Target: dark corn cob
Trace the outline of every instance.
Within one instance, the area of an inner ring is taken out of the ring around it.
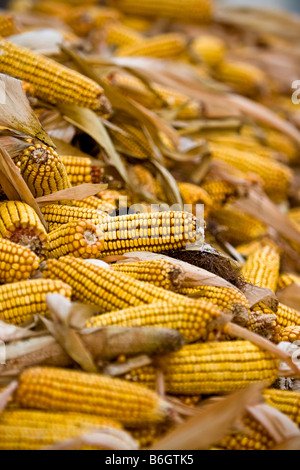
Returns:
[[[195,300],[196,301],[187,300],[185,305],[181,305],[162,303],[157,303],[150,305],[146,305],[108,313],[93,317],[87,323],[86,327],[95,327],[110,326],[114,325],[126,327],[139,327],[143,326],[152,327],[162,327],[174,329],[180,332],[184,337],[187,343],[207,339],[209,332],[217,327],[218,319],[221,325],[221,312],[218,307],[207,302]]]
[[[159,260],[133,262],[129,263],[120,263],[112,265],[114,271],[123,273],[140,281],[148,282],[158,287],[161,287],[168,290],[176,291],[182,284],[184,277],[183,269],[179,266],[168,261],[157,259]]]
[[[49,252],[49,257],[56,258],[71,254],[73,256],[85,259],[91,258],[92,259],[101,257],[103,249],[103,243],[102,232],[97,230],[97,226],[93,225],[91,221],[87,220],[75,220],[59,227],[48,234]]]
[[[186,299],[182,296],[154,286],[150,284],[138,281],[122,273],[114,272],[92,264],[81,259],[69,256],[56,260],[48,260],[46,269],[44,272],[44,278],[57,279],[62,280],[70,285],[73,291],[73,299],[82,302],[99,307],[99,312],[107,312],[154,303],[161,302],[176,303],[186,305]]]
[[[104,115],[110,112],[110,106],[103,93],[103,89],[95,82],[82,74],[40,54],[14,44],[2,38],[0,41],[1,60],[0,65],[0,72],[4,73],[28,82],[34,86],[36,96],[54,105],[63,103],[72,104],[89,108]]]
[[[82,208],[74,206],[67,206],[55,204],[49,204],[41,209],[48,226],[50,232],[58,228],[62,227],[62,225],[77,221],[84,220],[89,221],[91,224],[96,225],[100,224],[106,216],[106,214],[99,213],[98,211],[94,209]]]
[[[53,149],[42,144],[36,144],[30,146],[19,154],[14,160],[15,163],[20,170],[23,178],[26,182],[34,197],[41,197],[65,189],[70,188],[71,186],[66,170],[63,163],[57,153]]]
[[[198,287],[186,288],[180,288],[179,293],[189,296],[200,298],[207,302],[211,302],[217,305],[222,311],[233,314],[233,316],[239,316],[243,314],[247,315],[250,311],[250,307],[248,302],[246,298],[242,293],[235,289],[231,289],[227,288],[210,286],[196,286]]]
[[[277,320],[276,316],[273,311],[265,307],[269,313],[266,313],[258,306],[253,308],[253,310],[249,314],[249,320],[247,324],[247,329],[254,332],[259,335],[265,337],[272,340],[280,329],[277,324]]]
[[[114,217],[103,222],[100,226],[103,232],[104,240],[104,245],[103,256],[107,256],[126,253],[128,251],[135,251],[139,250],[157,252],[184,249],[193,243],[197,242],[200,238],[200,228],[198,225],[198,220],[188,212],[173,212],[150,213],[146,213]]]
[[[102,176],[101,167],[94,165],[91,159],[83,157],[61,156],[61,160],[64,165],[70,182],[72,186],[75,186],[86,183],[93,183],[97,184],[101,182]]]
[[[135,384],[130,384],[123,380],[112,378],[98,374],[91,374],[63,369],[45,367],[28,369],[21,374],[15,398],[20,407],[41,409],[49,411],[64,411],[77,412],[101,416],[117,420],[126,426],[139,427],[164,421],[167,417],[170,406],[155,393]]]
[[[264,351],[247,341],[232,341],[228,342],[215,342],[183,346],[181,351],[170,354],[165,360],[164,372],[166,389],[169,394],[194,394],[204,395],[228,393],[246,387],[252,383],[266,380],[271,385],[278,376],[279,361],[271,354]],[[151,366],[134,370],[126,374],[126,379],[140,383],[152,389],[155,385],[155,368]]]
[[[21,282],[0,286],[0,318],[5,322],[17,325],[21,325],[31,318],[32,315],[46,315],[48,311],[46,303],[46,295],[52,293],[57,293],[71,299],[71,287],[61,281],[42,279],[36,279],[38,280],[21,281]]]
[[[47,235],[45,229],[35,211],[28,204],[18,201],[8,201],[0,204],[0,234],[3,238],[7,238],[14,242],[30,249],[39,256],[44,256],[47,252],[48,245],[47,242]]]
[[[5,239],[0,239],[0,283],[8,283],[26,280],[35,274],[39,266],[39,258],[30,250],[17,244]]]

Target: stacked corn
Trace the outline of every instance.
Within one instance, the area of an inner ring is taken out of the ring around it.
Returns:
[[[249,341],[233,337],[229,322],[238,324],[247,338],[254,332],[276,344],[283,341],[294,343],[300,340],[300,311],[294,296],[300,282],[299,238],[300,230],[300,188],[293,168],[298,165],[300,114],[290,103],[290,77],[298,71],[290,37],[246,27],[249,21],[239,16],[228,17],[225,9],[216,17],[212,0],[109,0],[99,7],[96,0],[89,0],[83,7],[79,0],[38,0],[34,2],[12,1],[13,14],[0,14],[0,73],[22,80],[30,105],[57,147],[20,133],[20,114],[0,134],[12,158],[0,167],[0,320],[11,325],[35,328],[34,318],[51,316],[47,294],[58,294],[74,302],[73,309],[97,312],[85,319],[84,334],[122,328],[168,328],[176,331],[185,345],[162,356],[138,358],[137,365],[124,352],[113,365],[99,364],[99,372],[88,373],[70,368],[54,368],[50,358],[46,365],[35,358],[34,367],[25,365],[10,405],[0,416],[0,449],[40,449],[96,432],[119,437],[131,445],[145,448],[168,431],[178,409],[190,412],[206,396],[220,397],[258,382],[265,382],[264,400],[299,426],[299,394],[271,388],[280,373],[276,355]],[[270,449],[277,445],[269,428],[249,413],[245,413],[239,430],[214,443],[219,449]],[[42,20],[51,25],[65,46],[54,54],[47,41],[34,49],[30,34]],[[254,194],[263,201],[261,213],[250,204],[237,207],[235,203]],[[10,186],[13,171],[21,175],[29,191]],[[275,62],[282,63],[283,50],[288,77],[271,69]],[[203,231],[206,224],[208,241],[229,259],[204,246]],[[265,207],[273,214],[281,210],[282,224],[274,223]],[[263,301],[251,302],[251,290],[262,294]],[[103,182],[109,186],[102,193],[90,186]],[[10,141],[13,137],[22,141],[22,149]],[[295,45],[300,40],[291,21]],[[125,199],[134,207],[124,211]],[[118,370],[118,379],[106,374]],[[68,337],[63,349],[70,352]],[[79,448],[94,448],[81,442]],[[163,381],[167,398],[161,394]]]

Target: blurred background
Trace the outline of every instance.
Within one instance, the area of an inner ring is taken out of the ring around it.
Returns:
[[[300,12],[300,4],[299,0],[220,0],[220,3],[237,6],[261,7],[262,8],[275,8],[288,9],[296,12]]]

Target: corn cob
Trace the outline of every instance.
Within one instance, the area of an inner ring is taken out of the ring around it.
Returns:
[[[245,173],[249,173],[257,174],[263,182],[263,188],[272,200],[276,202],[280,202],[286,198],[289,185],[292,178],[292,173],[290,169],[279,162],[266,160],[264,157],[250,153],[241,151],[217,144],[210,144],[213,156],[213,160],[218,161],[220,160]]]
[[[279,277],[277,285],[277,291],[281,290],[293,284],[300,284],[300,276],[297,275],[292,273],[284,273]]]
[[[267,230],[267,227],[257,219],[243,212],[234,209],[229,205],[227,205],[212,214],[212,219],[220,225],[226,227],[226,239],[234,245],[250,242],[265,235]]]
[[[181,305],[161,303],[157,303],[150,305],[146,305],[108,313],[93,317],[87,323],[86,327],[99,327],[116,325],[126,327],[139,327],[143,326],[152,327],[164,327],[174,329],[180,332],[184,337],[187,343],[207,339],[208,333],[211,329],[216,329],[217,323],[220,318],[221,312],[218,307],[207,302],[195,300],[196,301],[186,301],[185,306]]]
[[[102,114],[106,114],[110,112],[110,106],[106,98],[104,97],[102,88],[90,79],[82,75],[76,71],[68,68],[44,56],[31,51],[31,50],[18,46],[2,38],[0,41],[0,50],[1,54],[0,71],[1,72],[26,81],[35,87],[36,96],[52,104],[62,104],[60,103],[72,104],[89,108]]]
[[[36,144],[30,146],[19,154],[14,160],[15,163],[20,170],[22,177],[26,182],[34,197],[41,197],[71,187],[71,185],[66,170],[62,161],[56,152],[51,148],[41,144]]]
[[[300,312],[281,303],[279,303],[277,312],[276,313],[277,322],[279,326],[283,327],[287,327],[300,326]]]
[[[120,13],[114,9],[97,6],[86,7],[86,4],[84,8],[80,7],[75,9],[72,11],[68,10],[64,16],[65,21],[69,24],[77,35],[82,36],[86,36],[92,32],[92,31],[101,29],[103,27],[108,23],[108,24],[112,21],[118,21],[120,17]]]
[[[291,139],[286,135],[274,129],[269,128],[259,129],[259,134],[256,129],[249,126],[245,126],[242,130],[242,136],[248,136],[248,135],[256,137],[256,139],[264,145],[286,156],[290,164],[296,162],[298,157],[298,151],[292,139]]]
[[[275,407],[277,409],[286,415],[295,423],[300,427],[300,396],[299,392],[277,390],[275,389],[268,389],[264,391],[263,395],[268,405]]]
[[[247,329],[261,336],[265,337],[269,339],[274,339],[280,329],[277,324],[277,320],[276,316],[273,311],[269,309],[261,304],[257,304],[249,314],[249,319],[247,325]],[[264,311],[267,310],[267,312]]]
[[[67,175],[72,186],[75,186],[86,183],[100,183],[102,178],[101,168],[93,164],[92,160],[88,158],[82,157],[62,156],[61,160],[65,167]]]
[[[171,109],[175,109],[178,108],[177,117],[179,119],[198,119],[202,114],[202,107],[201,103],[194,100],[176,90],[159,84],[153,83],[151,84],[152,90],[146,87],[144,83],[135,77],[119,73],[110,78],[110,83],[118,88],[124,95],[136,100],[149,109],[160,109],[166,106]]]
[[[163,302],[181,304],[185,305],[186,299],[179,295],[143,282],[138,281],[126,275],[99,267],[78,258],[66,257],[59,260],[48,260],[46,269],[43,276],[47,279],[60,279],[67,283],[72,287],[74,300],[99,307],[99,312],[107,312],[154,303]]]
[[[276,444],[272,437],[271,437],[266,429],[257,421],[251,416],[248,414],[243,418],[242,423],[243,431],[237,432],[232,432],[221,441],[218,445],[221,449],[232,450],[268,450],[273,448]]]
[[[85,259],[92,258],[98,258],[101,256],[103,248],[103,240],[101,230],[99,232],[96,226],[90,220],[75,220],[59,227],[48,234],[49,252],[49,257],[56,258],[70,254],[73,256]]]
[[[157,259],[159,260],[133,262],[131,263],[120,263],[112,265],[115,272],[120,272],[140,281],[148,282],[156,286],[169,290],[176,291],[182,284],[184,277],[184,273],[181,267],[168,261]]]
[[[178,183],[178,187],[180,191],[182,199],[184,204],[190,204],[194,205],[199,204],[203,204],[205,212],[205,218],[207,218],[212,208],[213,204],[212,200],[207,192],[202,188],[196,185],[189,183],[183,182],[185,183]]]
[[[166,391],[171,394],[196,395],[225,394],[245,387],[252,383],[265,380],[271,384],[277,378],[279,362],[269,353],[264,351],[247,341],[231,341],[229,342],[214,342],[201,344],[188,345],[178,352],[170,354],[165,360],[165,379]],[[152,388],[155,386],[155,369],[151,365],[146,367],[134,370],[126,374],[126,379],[141,383],[145,386]]]
[[[169,59],[177,56],[185,50],[186,45],[186,41],[184,36],[180,34],[176,33],[170,33],[166,34],[158,35],[151,38],[146,38],[130,45],[125,46],[117,50],[116,55],[125,57],[132,56],[144,56],[161,59]]]
[[[39,266],[39,258],[30,250],[17,244],[5,239],[0,239],[0,283],[9,283],[26,280],[35,274]]]
[[[49,204],[41,209],[47,223],[48,223],[49,231],[52,231],[58,228],[61,228],[63,224],[68,224],[72,222],[83,220],[89,221],[91,224],[96,225],[102,222],[107,215],[102,213],[94,209],[82,208],[74,206],[67,206],[55,204]]]
[[[71,299],[71,288],[63,282],[44,279],[36,279],[38,280],[23,281],[16,283],[0,286],[0,318],[5,322],[17,325],[21,325],[31,318],[32,315],[46,315],[48,311],[46,303],[46,295],[50,293],[57,293]]]
[[[157,252],[185,249],[192,243],[201,242],[201,229],[198,225],[198,220],[193,215],[183,212],[170,211],[170,212],[138,214],[109,218],[102,223],[99,227],[103,232],[104,242],[103,257],[118,254],[123,254],[128,251],[139,250]]]
[[[208,194],[212,202],[213,207],[215,212],[225,204],[232,201],[236,195],[236,191],[233,185],[225,181],[211,180],[212,181],[207,181],[202,185],[202,189]]]
[[[132,14],[133,11],[135,15],[146,16],[159,16],[181,21],[204,23],[210,22],[213,10],[213,3],[209,0],[163,0],[158,3],[151,0],[143,0],[143,2],[138,2],[135,0],[114,0],[114,5],[124,13]]]
[[[2,37],[6,37],[14,34],[18,32],[17,29],[15,20],[11,15],[5,14],[1,14],[0,17],[0,36]]]
[[[134,439],[138,442],[141,449],[141,450],[145,449],[146,450],[158,439],[161,434],[161,425],[156,425],[152,426],[149,426],[144,428],[130,429],[130,433]]]
[[[283,342],[288,342],[293,343],[297,341],[298,341],[300,346],[300,326],[292,326],[285,328],[281,328],[275,338],[274,341],[278,343]]]
[[[102,203],[109,204],[113,206],[117,209],[123,205],[124,198],[125,200],[126,198],[126,203],[124,202],[125,206],[127,207],[130,205],[131,201],[130,197],[128,193],[124,191],[110,190],[105,190],[103,191],[97,195]]]
[[[91,374],[63,369],[47,368],[30,368],[21,374],[15,400],[21,407],[41,409],[49,411],[64,411],[77,412],[101,416],[114,419],[127,426],[139,427],[164,421],[168,417],[169,405],[153,392],[134,384],[130,384],[123,380],[112,378],[98,374]]]
[[[122,18],[121,19],[122,24],[139,32],[144,33],[148,31],[151,28],[152,22],[151,20],[137,16],[131,16],[127,15]]]
[[[253,137],[241,135],[234,135],[236,134],[228,135],[220,135],[208,135],[208,141],[215,144],[222,145],[241,151],[250,152],[265,158],[276,160],[276,159],[283,160],[286,162],[288,161],[285,156],[280,154],[273,149],[265,146]]]
[[[262,70],[255,66],[244,62],[232,61],[222,61],[215,70],[215,76],[218,80],[231,86],[240,94],[251,97],[256,97],[259,95],[264,93],[268,88],[269,83],[266,75]]]
[[[265,244],[269,244],[270,240],[267,236],[263,238],[252,241],[251,242],[242,244],[236,247],[236,250],[246,258],[247,258],[255,252],[261,249]]]
[[[45,256],[48,247],[47,242],[47,235],[45,229],[34,210],[28,204],[18,201],[8,201],[0,204],[0,234],[3,238],[7,238],[14,242],[32,250],[39,256]]]
[[[107,214],[108,215],[113,212],[115,212],[115,207],[113,204],[107,203],[103,201],[98,197],[94,196],[92,196],[78,201],[72,201],[72,206],[80,208],[90,209],[100,211]]]
[[[295,224],[299,227],[300,225],[300,210],[297,206],[297,208],[289,210],[288,215],[289,219]]]
[[[126,134],[120,133],[111,128],[110,132],[111,136],[114,143],[117,147],[123,153],[136,158],[144,159],[148,159],[153,153],[149,143],[144,133],[140,128],[130,124],[125,123],[120,126]]]
[[[154,196],[155,196],[156,190],[156,182],[155,178],[149,170],[142,165],[131,165],[128,169],[129,176],[132,182],[133,186],[138,187],[142,187],[144,191],[146,191],[150,194]]]
[[[272,289],[275,293],[279,277],[280,263],[280,256],[279,251],[275,245],[266,245],[249,256],[242,268],[241,273],[247,282],[263,288]]]
[[[202,35],[194,39],[190,47],[190,50],[192,54],[192,57],[198,61],[204,61],[204,63],[210,67],[215,67],[221,63],[224,59],[226,54],[227,48],[225,42],[216,36],[210,35]]]
[[[221,310],[225,312],[230,313],[235,317],[245,314],[246,315],[249,313],[250,307],[248,302],[246,298],[242,293],[235,289],[223,288],[224,287],[202,286],[196,286],[198,287],[186,288],[180,288],[178,293],[185,295],[200,298],[206,302],[210,302],[218,306]]]
[[[143,36],[133,29],[125,25],[120,22],[112,22],[107,25],[105,30],[106,34],[106,42],[110,45],[121,47],[132,45],[138,43],[143,40]]]

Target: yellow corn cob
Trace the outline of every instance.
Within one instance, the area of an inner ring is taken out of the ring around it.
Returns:
[[[149,38],[144,38],[144,39],[130,45],[125,46],[117,50],[116,55],[125,57],[132,56],[144,56],[162,59],[166,58],[167,59],[178,56],[180,54],[185,50],[186,45],[186,41],[184,36],[178,33],[168,33]]]
[[[89,209],[100,211],[107,214],[107,215],[115,211],[115,206],[112,204],[104,202],[98,197],[94,196],[93,196],[77,201],[73,200],[72,202],[72,206],[80,208],[84,208]]]
[[[233,314],[235,316],[249,313],[250,307],[248,302],[246,298],[242,293],[235,289],[223,288],[224,287],[202,286],[198,286],[193,288],[181,288],[178,292],[182,294],[199,298],[207,302],[211,302],[217,305],[222,311]]]
[[[286,198],[289,185],[292,177],[292,173],[290,169],[279,162],[266,160],[264,157],[250,153],[241,151],[217,144],[210,144],[214,160],[218,161],[220,160],[245,173],[253,173],[258,175],[263,182],[264,189],[271,199],[276,202],[280,202]]]
[[[92,31],[101,29],[103,27],[108,23],[112,21],[116,21],[120,18],[120,14],[117,10],[98,6],[87,7],[86,4],[84,8],[80,7],[75,9],[72,11],[68,10],[64,17],[65,21],[69,24],[77,35],[82,36],[86,36],[92,32]]]
[[[138,2],[135,0],[114,0],[114,4],[123,12],[130,14],[135,13],[133,14],[144,16],[155,16],[164,17],[176,20],[201,23],[205,23],[210,22],[213,10],[213,2],[209,0],[163,0],[158,3],[151,0],[143,0],[143,2]]]
[[[103,89],[93,81],[74,70],[68,68],[46,57],[14,44],[2,38],[0,41],[0,51],[1,55],[0,68],[0,72],[26,81],[35,87],[36,96],[52,104],[59,104],[64,103],[77,105],[93,109],[94,111],[106,114],[110,112],[110,107],[108,102],[103,93]]]
[[[26,280],[35,274],[39,266],[39,258],[30,250],[17,244],[5,239],[0,239],[0,283],[8,283]]]
[[[289,210],[288,215],[289,219],[294,223],[299,226],[300,226],[300,210],[297,206],[297,208]]]
[[[109,45],[113,45],[119,47],[127,46],[138,43],[143,40],[143,36],[133,29],[125,25],[120,22],[110,22],[105,29],[106,33],[106,41]]]
[[[207,192],[202,188],[194,184],[188,183],[178,183],[178,185],[184,204],[193,204],[191,205],[199,204],[203,204],[205,211],[205,218],[208,217],[210,211],[213,205],[213,201]]]
[[[98,231],[96,226],[90,220],[75,220],[59,227],[48,234],[49,252],[49,257],[56,258],[70,254],[73,256],[85,259],[92,258],[98,258],[101,256],[103,248],[103,241],[101,231]]]
[[[154,153],[144,133],[140,128],[130,124],[123,124],[120,126],[126,135],[113,129],[109,130],[113,141],[119,150],[128,155],[137,158],[143,159],[147,159]]]
[[[276,444],[265,428],[257,421],[251,416],[248,414],[243,418],[242,423],[243,430],[239,432],[232,432],[221,441],[218,445],[221,449],[232,450],[268,450],[273,448]]]
[[[127,200],[125,205],[128,207],[131,203],[131,201],[130,197],[128,193],[124,191],[110,190],[105,190],[103,191],[97,195],[102,203],[113,205],[116,209],[122,206],[122,201],[123,201],[125,197]]]
[[[115,272],[120,272],[140,281],[148,282],[158,287],[161,287],[165,289],[174,291],[181,287],[184,277],[184,272],[180,266],[164,260],[154,260],[150,261],[143,261],[128,263],[121,263],[112,265]]]
[[[38,280],[23,281],[16,283],[0,286],[0,318],[5,322],[17,325],[21,325],[31,318],[32,315],[45,315],[48,311],[46,303],[46,295],[50,293],[58,293],[70,299],[71,297],[71,287],[61,281],[42,279],[36,279]]]
[[[247,341],[231,341],[229,342],[217,342],[189,345],[185,346],[178,352],[170,354],[165,360],[165,382],[167,392],[173,394],[195,394],[204,395],[229,393],[247,386],[252,383],[266,380],[270,385],[277,378],[279,363],[270,353],[264,351]],[[126,374],[126,379],[140,383],[152,389],[155,385],[155,369],[151,365],[146,367],[134,370]]]
[[[62,161],[56,152],[51,148],[41,144],[36,144],[30,146],[19,154],[14,160],[21,173],[23,178],[26,182],[34,197],[41,197],[71,187],[71,185],[66,170]]]
[[[266,245],[249,256],[242,268],[241,273],[247,282],[263,288],[272,289],[275,293],[279,277],[280,263],[280,256],[279,251],[275,245]]]
[[[300,341],[300,326],[292,326],[285,328],[281,328],[276,336],[274,341],[278,343],[283,342],[289,342],[293,343],[297,341]]]
[[[128,169],[129,176],[132,182],[133,186],[138,187],[140,186],[151,195],[155,196],[156,190],[156,181],[154,177],[150,171],[142,165],[131,165]]]
[[[300,276],[296,275],[292,273],[284,273],[279,277],[278,281],[277,288],[278,291],[283,289],[293,284],[300,284]]]
[[[99,227],[103,231],[104,242],[103,257],[118,254],[123,254],[128,251],[134,251],[139,250],[157,252],[172,250],[181,250],[187,248],[189,244],[201,241],[201,230],[198,224],[198,219],[189,213],[183,212],[170,211],[170,212],[136,214],[109,218],[103,221]]]
[[[211,180],[212,181],[207,181],[202,184],[202,188],[209,196],[212,202],[213,207],[214,211],[218,210],[220,208],[225,204],[232,201],[236,195],[236,191],[233,185],[225,181]]]
[[[104,314],[91,318],[85,327],[99,327],[116,325],[126,327],[138,327],[142,326],[153,327],[164,327],[174,329],[180,332],[184,337],[187,343],[207,339],[209,331],[216,328],[216,321],[220,318],[221,312],[218,307],[207,302],[196,300],[195,301],[187,300],[185,306],[181,305],[162,303],[141,306]]]
[[[130,429],[130,433],[134,439],[138,442],[141,449],[141,450],[145,449],[146,450],[158,439],[161,433],[160,429],[162,425],[155,425],[139,429],[140,428],[134,429]]]
[[[191,51],[193,58],[200,61],[204,61],[204,63],[210,67],[216,67],[225,57],[227,50],[225,42],[216,36],[210,35],[202,35],[193,40],[191,47]]]
[[[255,218],[238,210],[233,209],[230,205],[226,205],[221,209],[213,213],[212,217],[218,224],[227,228],[226,235],[226,239],[235,245],[250,242],[266,234],[267,228],[265,225]]]
[[[11,15],[7,14],[1,14],[0,17],[0,36],[4,37],[12,35],[18,32],[17,29],[15,20]]]
[[[72,186],[75,186],[86,183],[93,183],[97,184],[101,182],[102,177],[101,168],[93,164],[92,160],[88,158],[82,157],[62,156],[61,160],[64,165],[70,182]]]
[[[265,237],[260,239],[252,241],[248,243],[242,244],[236,247],[236,250],[246,258],[247,258],[255,252],[262,248],[265,244],[269,244],[271,240],[267,237]]]
[[[34,210],[28,204],[18,201],[8,201],[0,204],[0,234],[3,238],[7,238],[14,242],[30,249],[35,252],[38,256],[42,256],[46,254],[48,246],[47,243],[47,235],[45,229]]]
[[[215,77],[219,80],[231,86],[240,94],[252,97],[254,97],[267,91],[269,85],[267,75],[259,68],[248,63],[236,61],[222,61],[215,71]]]
[[[186,304],[186,299],[179,295],[143,282],[138,281],[121,273],[115,272],[94,265],[81,259],[69,256],[56,260],[48,260],[46,269],[43,276],[47,279],[60,279],[69,284],[72,288],[74,300],[99,307],[99,312],[107,312],[153,303],[164,302],[180,304]]]
[[[78,412],[112,418],[128,426],[142,427],[146,424],[153,424],[166,420],[170,406],[156,394],[135,384],[129,384],[123,380],[112,378],[98,374],[91,374],[63,369],[43,367],[45,368],[31,368],[22,373],[19,380],[19,386],[16,393],[16,400],[21,407],[41,409],[49,411],[63,411]]]
[[[139,32],[146,32],[151,27],[152,23],[152,21],[148,19],[137,16],[131,16],[127,15],[122,18],[121,17],[121,22],[126,26],[130,28],[134,29]]]
[[[124,95],[132,98],[139,102],[146,107],[150,109],[160,109],[167,106],[171,109],[175,109],[178,108],[177,117],[179,119],[198,119],[202,114],[202,107],[200,101],[198,102],[179,92],[178,91],[159,84],[153,83],[151,84],[152,90],[146,87],[142,81],[129,75],[117,73],[110,78],[110,83],[118,88]]]
[[[249,126],[245,126],[242,130],[242,134],[247,136],[248,135],[256,137],[258,141],[264,144],[265,146],[275,150],[276,151],[281,153],[287,157],[289,163],[293,163],[297,161],[298,157],[298,151],[296,146],[291,138],[277,130],[269,128],[260,129],[257,132],[256,128],[252,128]]]
[[[94,209],[82,208],[77,207],[60,205],[56,204],[49,204],[41,209],[47,223],[50,231],[60,228],[65,224],[69,224],[71,222],[83,220],[89,221],[91,224],[96,225],[102,222],[106,216],[106,215]]]
[[[263,395],[266,401],[269,405],[274,407],[286,415],[295,423],[300,427],[300,393],[298,392],[277,390],[273,389],[268,389],[264,391]]]
[[[236,135],[219,135],[213,136],[209,135],[208,140],[209,142],[233,148],[237,150],[253,153],[262,157],[275,160],[280,158],[284,159],[284,155],[280,154],[273,149],[262,145],[259,141],[254,138],[249,136],[240,135]],[[284,160],[287,161],[287,159]]]
[[[281,327],[300,326],[300,312],[281,303],[279,303],[277,312],[276,313],[277,322]]]

